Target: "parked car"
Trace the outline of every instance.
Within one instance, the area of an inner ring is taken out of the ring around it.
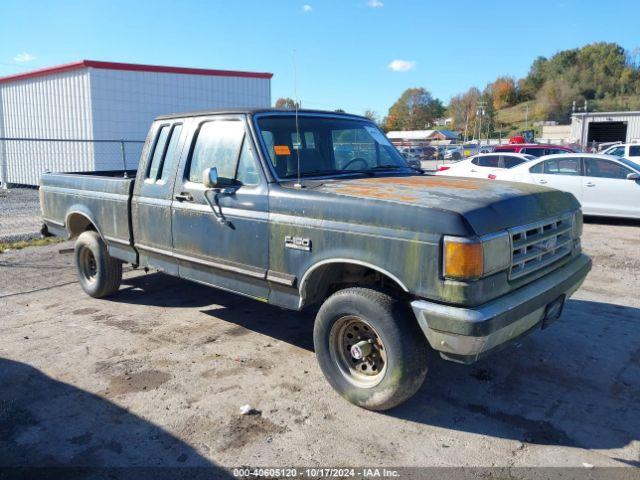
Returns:
[[[640,165],[628,159],[609,155],[580,153],[575,154],[549,155],[507,170],[496,170],[489,175],[490,179],[504,180],[543,185],[572,193],[581,204],[584,214],[602,216],[640,218]]]
[[[433,157],[436,150],[434,147],[427,146],[423,147],[400,147],[399,150],[406,158],[416,157],[420,160],[427,160]]]
[[[496,146],[494,145],[484,145],[480,147],[479,152],[480,153],[493,153],[495,149]]]
[[[419,156],[411,155],[405,152],[401,152],[402,157],[404,158],[409,166],[414,169],[421,169],[422,167],[421,159]]]
[[[602,153],[607,155],[611,155],[619,157],[623,157],[636,162],[636,163],[640,162],[640,143],[624,143],[612,146],[603,151]]]
[[[445,151],[442,157],[445,160],[461,160],[461,159],[478,153],[479,149],[477,144],[465,144],[463,145],[450,145],[445,147]]]
[[[508,169],[514,167],[537,157],[531,155],[503,153],[505,154],[481,154],[453,163],[446,164],[437,168],[436,175],[482,178],[486,179],[488,175],[496,169]]]
[[[536,328],[545,328],[560,316],[566,298],[578,289],[591,267],[591,260],[580,251],[582,217],[577,200],[570,194],[546,188],[471,179],[441,178],[413,171],[376,125],[364,117],[338,113],[300,110],[296,113],[269,109],[227,111],[161,116],[152,125],[134,178],[123,178],[121,172],[42,173],[40,194],[43,219],[50,233],[76,241],[74,257],[80,284],[88,295],[98,298],[117,294],[121,282],[123,261],[137,268],[150,268],[292,310],[318,305],[313,334],[314,348],[321,370],[335,390],[355,404],[372,410],[385,410],[404,402],[419,389],[427,373],[428,344],[446,359],[469,364]],[[345,164],[334,155],[338,142],[344,154]],[[524,237],[533,227],[542,232],[534,238]],[[529,259],[529,245],[542,255]]]
[[[545,155],[569,153],[575,153],[575,150],[569,147],[559,145],[545,144],[530,144],[522,143],[520,144],[515,144],[499,145],[495,147],[494,152],[508,152],[528,154],[536,157],[540,157]]]

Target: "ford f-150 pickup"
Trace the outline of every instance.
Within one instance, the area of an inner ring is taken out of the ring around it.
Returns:
[[[160,271],[290,309],[318,306],[313,335],[315,351],[321,370],[336,391],[354,404],[374,410],[388,409],[403,402],[418,390],[426,376],[429,346],[447,360],[469,363],[537,329],[546,327],[560,316],[566,299],[578,289],[591,267],[591,260],[581,252],[582,215],[577,200],[568,193],[532,185],[428,175],[410,167],[376,125],[363,116],[302,110],[297,112],[266,109],[204,112],[163,116],[153,122],[136,172],[59,173],[44,173],[41,178],[40,198],[45,228],[52,234],[76,240],[75,257],[79,281],[86,294],[101,298],[118,293],[124,263]]]

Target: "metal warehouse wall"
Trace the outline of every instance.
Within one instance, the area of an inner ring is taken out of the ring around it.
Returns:
[[[25,79],[0,85],[0,137],[41,138],[91,138],[93,130],[90,99],[89,75],[85,69],[55,74],[45,77]],[[89,144],[58,143],[55,146],[44,142],[30,142],[0,141],[0,157],[1,179],[5,179],[10,183],[37,185],[40,173],[47,169],[54,171],[69,171],[85,169],[87,159],[93,159],[93,146]]]
[[[271,104],[270,91],[270,79],[237,77],[112,70],[90,68],[91,94],[94,116],[93,120],[94,138],[144,140],[149,126],[155,117],[164,114],[197,110],[242,107],[268,108]]]
[[[580,143],[584,140],[582,138],[583,132],[586,141],[589,123],[604,122],[627,122],[627,135],[626,142],[640,140],[640,112],[612,112],[610,113],[604,112],[587,113],[587,122],[584,128],[584,133],[582,129],[584,114],[575,114],[572,116],[571,131],[571,140]]]
[[[254,107],[270,107],[270,78],[261,78],[102,69],[90,67],[76,70],[8,82],[0,85],[0,137],[75,139],[88,140],[144,140],[149,126],[155,117],[162,114],[208,109]],[[123,167],[120,143],[91,143],[0,141],[0,181],[16,184],[37,185],[42,171],[68,171],[115,170]],[[142,143],[125,143],[126,165],[129,169],[137,168]]]

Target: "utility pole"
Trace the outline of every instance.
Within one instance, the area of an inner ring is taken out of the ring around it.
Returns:
[[[482,131],[481,126],[482,128],[482,117],[483,117],[485,113],[486,103],[485,101],[478,101],[477,104],[477,117],[479,116],[478,138],[478,146],[480,146],[481,142]]]
[[[466,114],[465,127],[464,131],[463,144],[466,143],[467,138],[467,134],[469,118],[469,111],[467,108]]]
[[[572,106],[572,113],[580,112],[578,111],[582,110],[583,112],[581,124],[581,131],[580,144],[582,149],[584,150],[587,143],[585,139],[585,130],[588,120],[588,103],[586,99],[585,99],[583,107],[577,107],[575,101],[573,101]]]
[[[525,107],[525,130],[528,130],[528,121],[529,107],[529,103],[527,103]]]

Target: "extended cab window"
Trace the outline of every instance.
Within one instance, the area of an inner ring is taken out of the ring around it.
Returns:
[[[629,156],[640,156],[640,146],[629,146]]]
[[[579,158],[568,158],[566,159],[560,159],[548,160],[544,162],[544,173],[548,174],[567,175],[579,175],[580,169],[580,163]]]
[[[146,178],[155,181],[158,177],[158,173],[165,150],[170,130],[170,125],[165,125],[160,128],[157,135],[149,167]]]
[[[216,167],[218,171],[218,177],[222,180],[230,181],[234,179],[239,154],[245,132],[243,122],[236,120],[216,120],[202,123],[196,138],[192,153],[188,177],[189,181],[198,183],[202,182],[202,173],[207,168]]]
[[[627,175],[632,172],[630,169],[611,161],[593,158],[584,158],[585,176],[616,179],[626,179]]]
[[[167,148],[158,171],[157,176],[162,180],[166,180],[173,167],[177,161],[180,154],[178,147],[182,129],[182,124],[177,124],[172,127],[170,134],[170,137]]]

